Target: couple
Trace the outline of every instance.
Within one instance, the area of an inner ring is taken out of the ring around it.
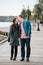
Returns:
[[[18,17],[13,19],[13,24],[11,25],[8,39],[8,42],[10,42],[11,48],[11,58],[9,59],[13,60],[11,59],[16,60],[17,54],[19,43],[20,40],[21,50],[21,57],[22,57],[20,61],[24,61],[25,59],[25,43],[26,45],[26,61],[30,62],[29,61],[30,53],[30,45],[31,33],[31,25],[29,20],[24,20],[22,16],[23,15],[19,15]],[[14,53],[14,57],[13,59],[13,55]],[[15,54],[14,52],[15,49]],[[18,25],[18,23],[19,23],[19,24]]]

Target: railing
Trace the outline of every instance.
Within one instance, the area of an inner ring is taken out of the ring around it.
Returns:
[[[4,31],[0,31],[0,34],[7,36],[8,36],[8,32]]]

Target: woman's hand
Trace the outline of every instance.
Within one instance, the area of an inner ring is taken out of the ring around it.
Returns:
[[[17,39],[20,41],[20,38]]]

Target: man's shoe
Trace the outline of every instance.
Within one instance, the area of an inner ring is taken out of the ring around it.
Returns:
[[[23,58],[19,61],[24,61],[24,58]]]
[[[29,59],[27,57],[27,62],[29,62]]]

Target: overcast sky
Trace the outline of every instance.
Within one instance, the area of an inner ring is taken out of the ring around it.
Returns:
[[[12,15],[16,16],[20,14],[23,8],[23,6],[24,4],[25,8],[27,8],[29,4],[29,9],[32,11],[34,7],[35,4],[38,3],[38,0],[0,0],[0,16],[7,16],[11,15],[14,16]]]

